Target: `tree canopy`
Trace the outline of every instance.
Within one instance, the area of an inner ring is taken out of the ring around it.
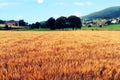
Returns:
[[[50,18],[46,21],[46,26],[52,30],[55,30],[55,20],[56,22],[55,18],[52,17]]]
[[[81,28],[82,27],[82,23],[80,18],[76,16],[73,15],[68,17],[63,16],[59,17],[55,20],[53,17],[49,18],[46,22],[46,27],[51,29],[52,30],[58,29],[71,28],[74,30],[74,29]]]

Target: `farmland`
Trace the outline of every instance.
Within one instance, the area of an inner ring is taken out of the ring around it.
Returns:
[[[82,30],[105,30],[118,31],[120,30],[120,24],[111,24],[113,25],[104,26],[101,28],[97,26],[88,27],[84,26],[86,27],[82,27]]]
[[[120,80],[120,31],[82,31],[76,30],[78,31],[51,31],[47,32],[47,31],[42,32],[24,31],[0,31],[0,80]]]
[[[120,31],[120,24],[113,24],[105,26],[104,25],[101,29],[99,26],[97,26],[94,25],[90,27],[86,26],[82,26],[81,30],[92,30],[105,31]],[[30,29],[29,26],[11,26],[11,29],[8,30],[11,31],[9,30],[19,31],[17,30],[22,31],[51,31],[50,28],[41,28],[37,29],[39,28]],[[70,31],[73,29],[71,28],[66,28],[62,29],[57,29],[54,31],[58,31],[65,30]],[[4,24],[0,24],[0,30],[5,30],[2,28],[6,25]],[[79,28],[76,30],[80,30],[80,28]]]

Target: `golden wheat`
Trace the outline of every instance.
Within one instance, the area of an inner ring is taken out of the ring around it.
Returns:
[[[0,34],[0,80],[120,80],[120,32],[118,31],[67,31],[63,31],[43,32],[29,32],[1,31]]]

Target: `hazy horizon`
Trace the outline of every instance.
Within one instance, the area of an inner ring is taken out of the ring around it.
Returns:
[[[101,1],[93,0],[92,1],[86,0],[56,0],[53,1],[49,0],[16,0],[18,1],[14,0],[10,0],[12,1],[6,0],[0,0],[0,11],[1,9],[0,19],[5,20],[13,20],[11,19],[16,20],[23,19],[27,22],[30,23],[38,21],[42,21],[46,20],[51,17],[58,18],[56,17],[63,16],[71,16],[69,15],[83,16],[88,14],[94,12],[110,7],[117,6],[119,6],[120,4],[119,0],[110,1],[106,1],[102,0]]]

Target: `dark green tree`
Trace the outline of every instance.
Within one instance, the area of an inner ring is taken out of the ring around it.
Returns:
[[[5,24],[5,21],[1,20],[0,19],[0,24]]]
[[[27,26],[27,23],[23,20],[19,20],[19,26]]]
[[[69,25],[74,29],[72,30],[79,28],[80,28],[82,27],[82,23],[80,18],[76,16],[72,15],[73,16],[69,16],[68,19]]]
[[[39,22],[35,22],[37,23],[34,23],[30,25],[29,25],[31,29],[37,28],[37,29],[41,27],[41,24]]]
[[[4,29],[7,30],[9,29],[8,25],[6,23]]]
[[[34,29],[35,28],[35,24],[34,23],[28,26],[30,26],[30,29]]]
[[[105,24],[109,25],[112,24],[110,20],[108,20]]]
[[[62,16],[58,18],[57,17],[55,24],[56,28],[61,29],[67,28],[66,27],[67,18],[63,16]]]
[[[120,23],[120,20],[117,22]]]
[[[35,28],[40,28],[41,26],[42,25],[38,22],[35,23]]]
[[[52,17],[50,18],[46,21],[46,26],[52,30],[55,30],[55,20],[56,22],[55,18]]]

